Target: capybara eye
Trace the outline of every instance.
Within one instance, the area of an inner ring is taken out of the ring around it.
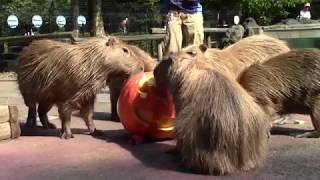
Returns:
[[[189,51],[186,53],[192,56],[195,56],[197,54],[196,51]]]
[[[122,49],[125,53],[129,53],[129,49],[125,47],[122,48]]]
[[[208,48],[209,47],[205,44],[201,44],[199,47],[202,52],[205,52]]]

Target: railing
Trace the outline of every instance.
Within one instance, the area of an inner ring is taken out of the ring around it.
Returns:
[[[59,33],[45,34],[39,34],[32,36],[18,36],[4,37],[0,37],[0,45],[3,45],[3,50],[2,59],[6,59],[7,56],[9,60],[10,59],[14,59],[17,55],[18,51],[9,52],[9,43],[26,43],[30,42],[34,40],[45,39],[56,39],[65,40],[70,42],[74,42],[84,40],[80,38],[75,38],[75,34],[72,32],[57,32]],[[116,36],[120,39],[126,42],[144,42],[144,44],[149,44],[145,42],[152,42],[148,45],[150,45],[152,50],[148,52],[154,56],[155,56],[159,59],[162,59],[163,45],[163,40],[165,36],[165,29],[161,28],[152,28],[152,34],[132,35],[126,35]],[[206,42],[210,48],[215,41],[212,41],[212,35],[220,33],[225,33],[228,28],[205,28],[204,31],[206,39]],[[155,55],[154,50],[156,46],[156,55]],[[15,62],[10,61],[11,64]]]
[[[0,57],[1,61],[0,62],[0,71],[11,71],[15,69],[16,60],[15,62],[15,60],[24,45],[28,45],[26,44],[34,40],[45,39],[65,39],[70,42],[73,42],[77,40],[75,40],[73,32],[57,32],[59,33],[45,34],[40,34],[32,36],[16,36],[4,37],[0,37],[0,50]]]
[[[39,34],[32,36],[16,36],[4,37],[0,37],[0,44],[4,43],[21,42],[27,42],[35,40],[44,39],[52,39],[63,38],[67,38],[71,40],[72,41],[76,41],[74,37],[74,36],[73,32],[57,32],[59,33],[45,34]]]
[[[40,34],[32,36],[18,36],[4,37],[0,37],[0,44],[4,44],[5,48],[4,47],[5,51],[4,53],[8,53],[8,43],[25,42],[29,42],[34,40],[43,39],[67,39],[71,41],[72,42],[78,41],[80,39],[76,39],[73,32],[58,32],[60,33],[44,34]],[[151,47],[153,48],[154,44],[156,44],[157,48],[157,55],[158,59],[162,59],[163,45],[163,40],[165,36],[165,29],[163,28],[152,28],[152,34],[132,35],[126,35],[116,36],[120,39],[124,41],[130,42],[145,41],[151,41]],[[227,28],[204,28],[204,32],[206,36],[206,42],[210,48],[215,41],[212,41],[212,34],[222,33],[226,33]],[[149,52],[153,55],[154,55],[153,52]]]

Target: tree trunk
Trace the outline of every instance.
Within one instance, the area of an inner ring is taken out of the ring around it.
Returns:
[[[72,25],[71,29],[74,33],[74,34],[77,38],[79,34],[79,29],[77,21],[77,19],[79,15],[79,0],[71,0],[71,4],[72,20]]]
[[[102,9],[102,0],[88,0],[88,6],[90,26],[90,35],[93,36],[103,36],[105,35],[103,18]]]

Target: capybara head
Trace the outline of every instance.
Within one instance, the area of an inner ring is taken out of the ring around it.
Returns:
[[[200,69],[207,70],[212,68],[217,69],[222,69],[226,74],[230,73],[228,69],[222,65],[214,61],[210,61],[210,65],[208,64],[209,60],[206,56],[207,51],[208,49],[206,45],[192,45],[185,48],[181,51],[177,53],[173,53],[169,54],[167,58],[162,60],[156,67],[154,71],[155,80],[157,85],[157,86],[164,87],[162,86],[167,86],[166,81],[166,80],[174,78],[170,71],[171,68],[175,69],[175,71],[179,70],[184,71],[182,70],[188,69],[187,66],[191,66],[195,65]],[[219,51],[221,50],[216,50]],[[174,67],[177,66],[179,67]]]
[[[115,66],[116,67],[111,70],[116,70],[114,71],[120,70],[130,75],[130,74],[134,74],[140,72],[144,70],[144,64],[140,57],[136,52],[136,47],[127,44],[120,41],[116,38],[111,36],[103,38],[106,40],[102,41],[100,40],[101,43],[95,44],[91,44],[97,46],[99,45],[103,47],[104,47],[104,51],[99,52],[97,51],[92,51],[92,53],[101,53],[101,58],[104,58],[104,65],[109,66],[111,64]]]
[[[136,46],[132,45],[128,45],[129,48],[130,46],[130,49],[139,59],[143,64],[144,66],[144,72],[149,72],[153,71],[155,67],[158,63],[156,59],[151,56],[143,50]]]
[[[192,51],[192,52],[196,51],[198,56],[205,56],[206,60],[215,66],[219,65],[223,66],[233,73],[233,77],[237,78],[240,73],[252,64],[258,62],[263,62],[271,58],[280,54],[288,52],[290,50],[286,42],[266,35],[256,35],[245,38],[230,46],[226,48],[221,50],[216,48],[204,48],[204,46],[195,46],[187,47],[181,51]]]
[[[198,47],[200,46],[191,46],[178,53],[172,53],[170,54],[157,65],[154,71],[154,75],[157,86],[162,87],[167,87],[167,80],[173,78],[170,73],[171,66],[175,66],[176,62],[180,61],[178,62],[180,67],[182,62],[185,66],[186,65],[190,64],[194,60],[200,55],[203,53],[198,51],[203,51]]]

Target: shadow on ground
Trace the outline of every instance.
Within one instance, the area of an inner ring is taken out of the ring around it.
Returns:
[[[165,141],[161,142],[147,141],[141,144],[133,145],[129,143],[130,135],[126,130],[122,129],[118,130],[107,130],[103,131],[104,136],[94,136],[99,139],[107,141],[108,143],[112,142],[117,144],[131,153],[134,157],[138,159],[146,166],[153,168],[164,170],[178,171],[183,172],[183,170],[179,162],[179,158],[173,153],[170,151],[175,148],[175,143],[172,141]]]
[[[96,120],[107,121],[116,122],[120,122],[117,120],[111,120],[111,113],[105,112],[94,112],[93,114],[93,118],[96,122]],[[81,118],[80,117],[80,113],[78,112],[74,113],[73,112],[73,116]]]
[[[25,123],[20,123],[21,132],[21,136],[47,136],[60,137],[61,133],[61,128],[51,129],[46,129],[41,126],[37,126],[33,128],[27,127],[26,128]],[[75,128],[71,128],[72,133],[75,134],[84,134],[89,135],[89,131],[87,129]]]

